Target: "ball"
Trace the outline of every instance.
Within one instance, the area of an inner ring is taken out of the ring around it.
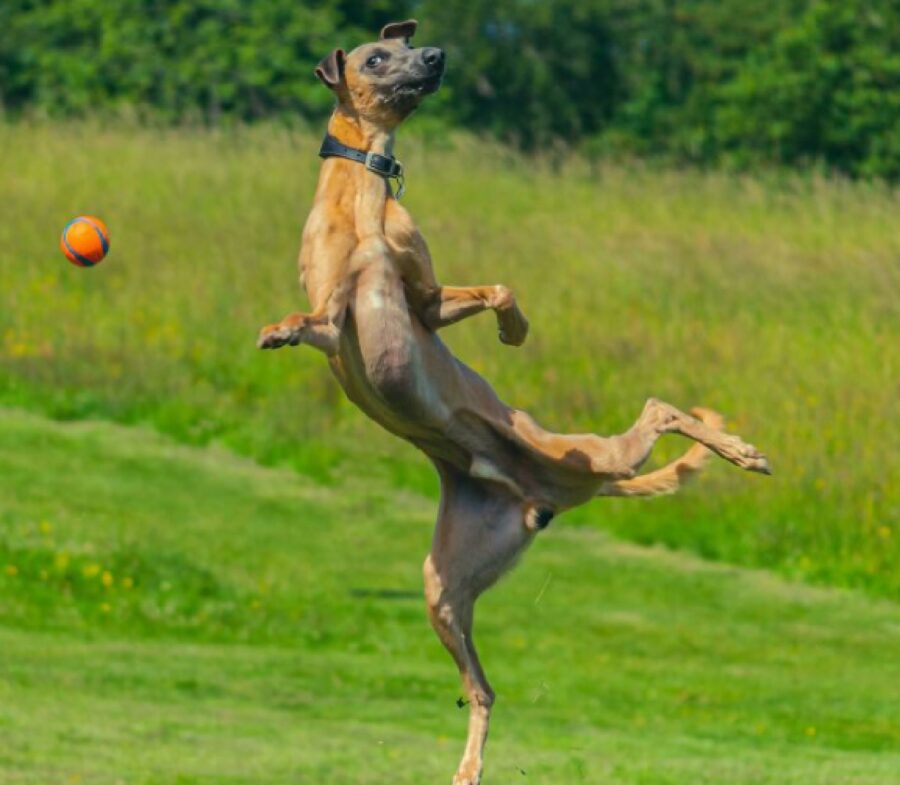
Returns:
[[[83,267],[91,267],[102,261],[108,252],[109,248],[109,234],[105,225],[99,218],[92,216],[79,216],[70,221],[64,228],[60,241],[60,248],[68,260],[75,265]]]

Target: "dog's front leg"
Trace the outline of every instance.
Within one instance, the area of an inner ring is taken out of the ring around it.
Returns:
[[[500,340],[504,343],[517,346],[523,344],[528,332],[528,322],[518,305],[512,291],[503,285],[495,286],[463,287],[441,286],[432,291],[420,315],[426,325],[434,331],[489,309],[494,310],[497,318]]]
[[[256,346],[261,349],[275,349],[287,345],[295,346],[301,344],[307,344],[320,350],[330,357],[337,354],[339,349],[340,327],[326,315],[291,313],[280,321],[262,328]]]
[[[318,349],[330,357],[338,353],[340,346],[340,337],[346,315],[351,290],[352,292],[354,277],[346,276],[342,282],[334,288],[329,297],[310,314],[296,313],[289,314],[280,321],[262,328],[257,341],[257,347],[261,349],[275,349],[287,345],[295,346],[301,344],[306,344]]]
[[[512,291],[503,285],[493,287],[495,291],[494,302],[492,306],[496,314],[499,332],[499,337],[502,342],[511,345],[518,346],[524,343],[528,333],[529,323],[519,307]]]

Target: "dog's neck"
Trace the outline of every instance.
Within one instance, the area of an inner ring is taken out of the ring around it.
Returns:
[[[394,131],[386,129],[362,118],[357,114],[339,104],[332,115],[328,124],[328,133],[344,145],[368,152],[370,151],[387,156],[392,156],[394,140]]]
[[[329,158],[323,165],[319,194],[326,194],[329,190],[330,172],[343,171],[344,175],[339,177],[339,188],[345,188],[347,183],[352,183],[354,220],[357,235],[361,242],[372,239],[383,238],[385,209],[388,195],[388,187],[383,177],[362,167],[339,158]],[[344,145],[368,152],[392,156],[394,133],[361,118],[356,114],[339,105],[333,113],[328,125],[328,133]]]

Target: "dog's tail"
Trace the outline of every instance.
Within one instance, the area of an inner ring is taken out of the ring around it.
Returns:
[[[596,496],[640,496],[644,497],[671,494],[678,490],[684,482],[701,470],[711,453],[705,446],[696,442],[684,455],[659,469],[633,478],[613,481],[603,484]],[[717,430],[721,430],[724,424],[723,418],[717,413],[708,409],[697,407],[690,412],[705,424]]]

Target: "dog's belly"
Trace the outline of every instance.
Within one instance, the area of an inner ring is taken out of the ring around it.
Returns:
[[[402,283],[389,268],[364,270],[343,329],[339,354],[329,361],[348,398],[371,418],[392,433],[410,441],[433,458],[444,461],[471,475],[517,488],[529,498],[566,498],[584,489],[559,487],[559,481],[547,474],[547,463],[515,437],[511,411],[480,376],[456,359],[435,333],[425,328],[408,307]],[[583,484],[589,475],[581,471],[577,484]],[[555,487],[554,495],[546,491],[549,484]],[[594,493],[589,487],[585,499]]]

